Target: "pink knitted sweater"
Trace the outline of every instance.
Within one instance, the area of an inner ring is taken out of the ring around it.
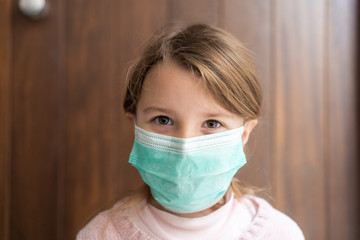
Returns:
[[[223,206],[217,210],[205,216],[197,218],[186,218],[177,216],[160,210],[149,204],[144,204],[140,211],[133,210],[120,212],[116,211],[118,204],[109,210],[99,214],[78,233],[77,240],[90,239],[146,240],[177,240],[184,239],[188,240],[197,239],[206,240],[210,239],[257,240],[271,239],[276,240],[304,240],[304,235],[298,226],[292,219],[275,209],[267,202],[263,199],[252,196],[245,196],[240,200],[234,199],[233,194],[228,202]]]

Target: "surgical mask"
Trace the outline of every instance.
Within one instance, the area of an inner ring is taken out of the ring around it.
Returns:
[[[242,142],[242,135],[244,130],[244,126],[223,132],[195,137],[184,139],[152,133],[135,126],[135,139],[129,162],[137,168],[143,180],[150,188],[154,199],[162,205],[167,210],[177,213],[189,213],[198,212],[209,208],[214,205],[223,197],[227,190],[235,173],[246,163]]]

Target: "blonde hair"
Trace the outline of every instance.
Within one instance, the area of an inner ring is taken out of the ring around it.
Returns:
[[[262,93],[261,86],[257,77],[254,64],[250,53],[239,40],[227,32],[219,28],[203,24],[190,25],[184,29],[169,27],[164,28],[154,35],[145,47],[143,54],[133,65],[129,70],[127,78],[127,87],[123,106],[125,111],[129,113],[136,114],[136,107],[141,95],[142,87],[147,74],[152,67],[161,62],[172,60],[183,67],[198,74],[201,78],[203,83],[206,88],[224,108],[240,116],[246,121],[252,119],[257,119],[260,115],[262,100]],[[140,191],[125,200],[123,207],[131,207],[144,200],[150,201],[151,195],[148,187],[143,187]],[[238,180],[234,178],[231,183],[231,188],[234,193],[236,198],[241,198],[245,194],[253,193],[252,189],[240,184]]]

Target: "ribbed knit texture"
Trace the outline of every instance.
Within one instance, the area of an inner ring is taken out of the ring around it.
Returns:
[[[118,205],[107,211],[101,213],[90,222],[78,233],[77,240],[94,239],[139,240],[157,240],[190,239],[192,234],[202,240],[222,239],[237,240],[264,240],[268,239],[275,240],[303,240],[304,236],[297,224],[290,218],[274,208],[266,200],[253,196],[245,196],[240,201],[233,198],[222,207],[209,215],[198,218],[184,218],[173,215],[154,208],[148,204],[139,212],[133,217],[134,210],[127,213],[123,212],[116,212]],[[207,234],[216,228],[215,234]],[[213,219],[219,219],[218,223]],[[193,222],[195,226],[191,226]]]

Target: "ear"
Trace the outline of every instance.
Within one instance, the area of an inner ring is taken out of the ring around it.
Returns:
[[[244,132],[242,136],[242,140],[244,146],[248,141],[250,134],[256,125],[257,125],[258,121],[257,119],[251,119],[253,120],[248,120],[246,123]]]
[[[135,125],[135,115],[131,113],[127,112],[128,113],[125,113],[126,118],[134,125]]]

